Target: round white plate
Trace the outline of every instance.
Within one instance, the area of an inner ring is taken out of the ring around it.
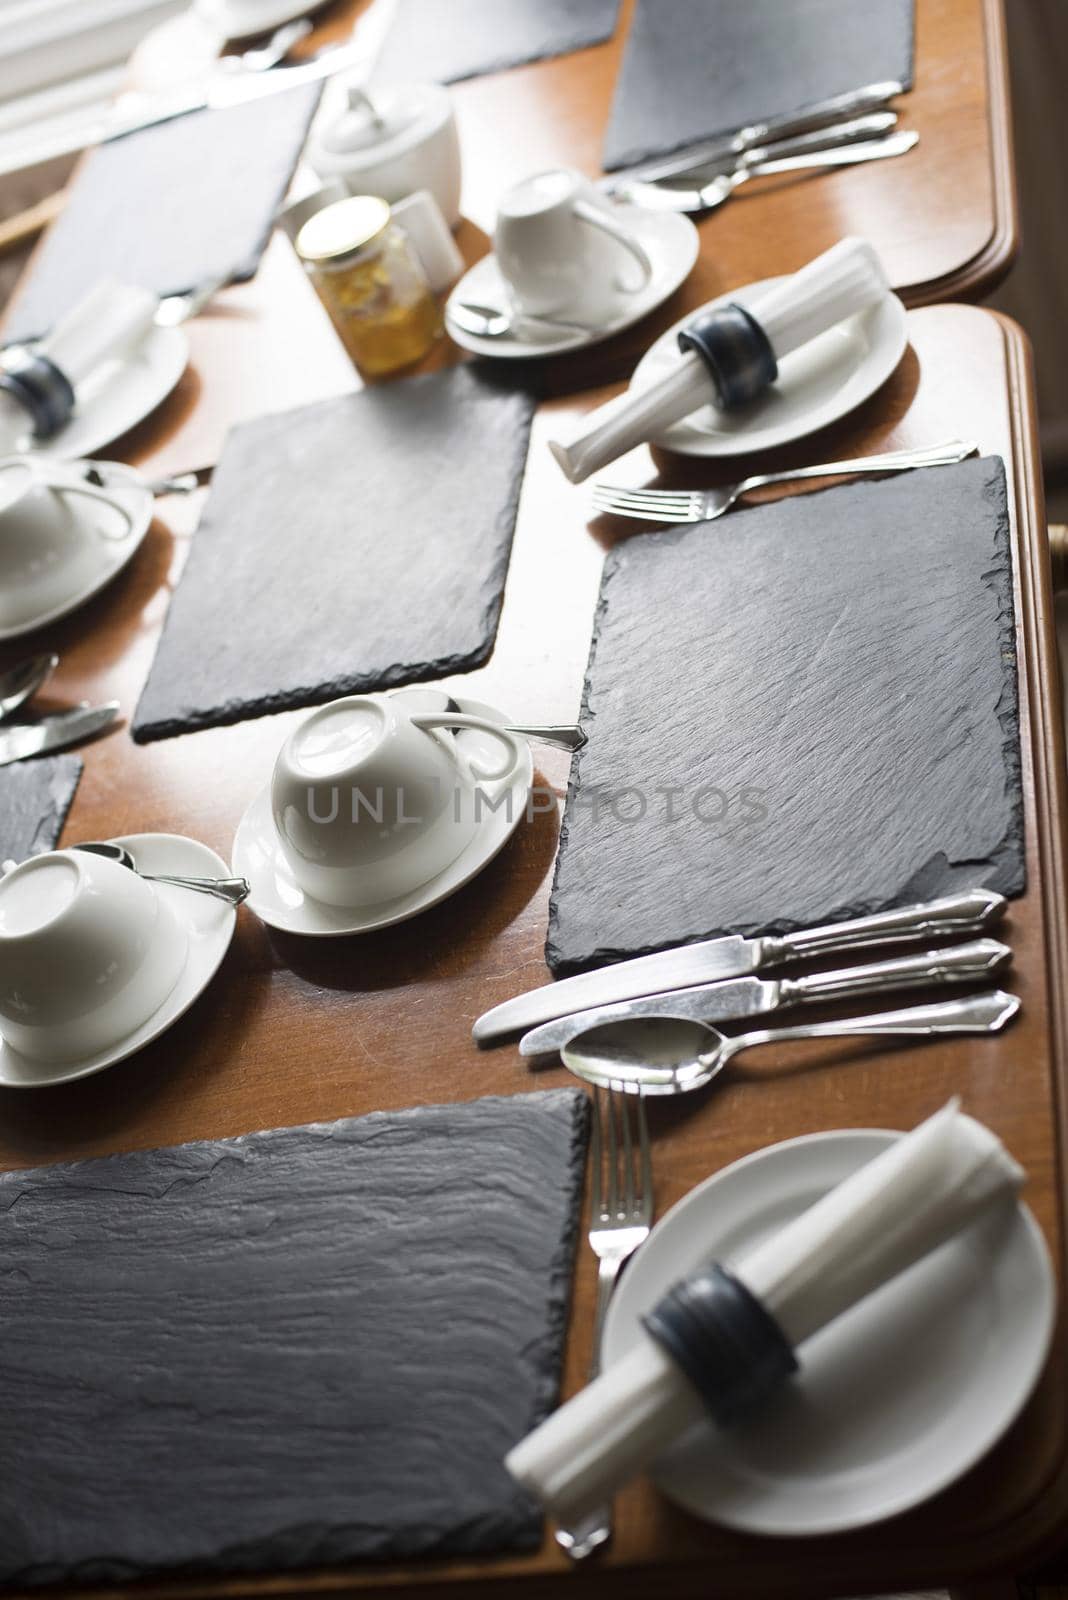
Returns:
[[[528,338],[506,336],[490,339],[471,335],[455,324],[449,312],[453,301],[504,307],[509,304],[509,293],[492,253],[474,265],[453,289],[445,308],[446,329],[454,342],[473,353],[499,359],[526,359],[551,356],[597,344],[625,329],[656,309],[682,284],[692,270],[699,251],[699,236],[688,216],[625,205],[617,208],[621,221],[625,222],[646,250],[654,269],[646,288],[632,294],[618,293],[615,312],[595,331],[578,333],[528,330]]]
[[[134,427],[166,398],[181,378],[189,359],[188,337],[181,327],[153,327],[137,349],[126,357],[104,363],[79,390],[76,410],[69,423],[51,440],[37,442],[29,433],[11,446],[9,453],[45,454],[62,459],[87,458]]]
[[[131,1056],[164,1032],[188,1010],[213,978],[230,944],[236,922],[236,909],[218,898],[174,886],[156,885],[157,892],[170,906],[186,930],[189,943],[186,965],[167,999],[137,1030],[106,1050],[84,1058],[55,1065],[30,1060],[0,1039],[0,1085],[14,1088],[34,1088],[65,1083],[97,1073]],[[139,868],[147,873],[229,877],[229,868],[213,850],[198,841],[171,834],[149,833],[118,837],[113,841],[130,849]]]
[[[289,21],[313,14],[332,0],[257,0],[255,6],[237,3],[232,0],[197,0],[193,8],[196,15],[227,40],[250,38],[276,28]]]
[[[1045,1242],[1030,1212],[1021,1204],[975,1225],[805,1342],[799,1354],[801,1370],[763,1417],[723,1432],[701,1423],[658,1461],[653,1478],[663,1494],[698,1517],[751,1533],[792,1537],[830,1534],[878,1522],[924,1501],[959,1477],[992,1447],[1019,1413],[1040,1375],[1051,1339],[1056,1291]],[[644,1337],[638,1320],[677,1280],[704,1262],[737,1259],[902,1135],[881,1130],[844,1130],[795,1139],[756,1153],[702,1183],[664,1217],[627,1269],[609,1309],[603,1350],[607,1365],[617,1361]]]
[[[905,308],[895,294],[889,294],[877,305],[841,323],[783,359],[776,383],[752,404],[735,412],[723,412],[709,405],[655,437],[653,443],[681,453],[700,456],[730,456],[768,450],[819,430],[855,409],[890,377],[908,345]],[[631,388],[643,390],[669,372],[681,358],[676,335],[700,313],[690,312],[662,335],[649,349],[632,375]],[[746,307],[783,278],[771,277],[720,297],[701,310],[734,301]]]
[[[59,605],[27,622],[11,628],[0,628],[0,642],[14,639],[33,632],[64,617],[84,604],[108,584],[131,559],[143,541],[154,515],[154,496],[139,472],[120,463],[96,463],[105,478],[105,490],[131,519],[127,524],[118,510],[113,511],[88,497],[69,495],[67,502],[85,522],[87,536],[97,539],[98,564],[90,580]],[[118,538],[103,531],[105,521],[115,529],[127,528]]]
[[[475,838],[446,869],[417,890],[372,906],[351,909],[330,906],[313,899],[298,885],[281,850],[273,820],[269,784],[260,792],[240,821],[233,847],[233,872],[248,879],[252,889],[247,904],[266,924],[283,931],[321,937],[369,932],[406,920],[437,904],[464,886],[501,850],[525,814],[533,775],[533,761],[528,745],[519,738],[520,760],[516,768],[497,783],[482,785],[492,806]],[[464,729],[455,736],[473,759],[492,766],[499,757],[498,741],[477,729]],[[461,711],[503,724],[508,720],[499,711],[478,701],[456,695]]]

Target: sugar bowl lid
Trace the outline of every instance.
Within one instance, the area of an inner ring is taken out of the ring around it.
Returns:
[[[392,94],[379,105],[358,84],[348,84],[345,90],[345,107],[329,122],[322,135],[323,148],[334,155],[354,155],[371,151],[402,136],[418,118],[420,109],[417,103]]]

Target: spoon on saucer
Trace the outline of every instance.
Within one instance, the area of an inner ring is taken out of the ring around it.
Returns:
[[[575,1075],[594,1085],[647,1095],[677,1095],[701,1089],[715,1078],[735,1054],[754,1046],[823,1037],[875,1036],[935,1036],[958,1033],[992,1034],[1003,1029],[1020,1010],[1019,998],[997,990],[958,999],[855,1018],[755,1031],[729,1037],[707,1024],[669,1016],[641,1017],[595,1027],[577,1036],[560,1051],[563,1062]]]
[[[589,325],[524,313],[514,315],[503,308],[453,300],[448,307],[448,315],[460,329],[473,336],[485,338],[522,337],[522,327],[543,328],[556,333],[587,334],[597,331]]]
[[[0,675],[0,721],[10,717],[31,699],[47,680],[58,664],[59,657],[54,654],[42,654],[22,661]]]
[[[250,892],[250,886],[246,878],[210,878],[141,873],[130,851],[124,846],[108,841],[91,841],[73,845],[74,849],[91,853],[115,861],[151,882],[164,883],[217,897],[236,907],[246,899]]]

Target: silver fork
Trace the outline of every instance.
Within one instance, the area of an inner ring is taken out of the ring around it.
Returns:
[[[597,1297],[589,1377],[594,1379],[600,1370],[603,1327],[610,1299],[622,1266],[649,1235],[654,1210],[649,1140],[643,1096],[595,1087],[592,1097],[591,1164],[591,1217],[588,1241],[599,1262]],[[574,1528],[557,1527],[555,1536],[559,1545],[577,1562],[608,1542],[612,1533],[612,1510],[610,1504],[594,1509]]]
[[[768,485],[843,474],[883,474],[923,467],[956,464],[979,450],[975,442],[954,440],[938,446],[823,464],[752,476],[738,482],[703,491],[644,489],[632,489],[601,483],[593,485],[593,503],[597,512],[656,522],[691,523],[716,520],[727,512],[748,491]]]

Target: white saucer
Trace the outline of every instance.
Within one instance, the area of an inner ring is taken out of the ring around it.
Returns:
[[[901,360],[908,343],[905,308],[895,294],[889,294],[878,305],[843,322],[782,360],[779,379],[763,396],[742,410],[727,414],[709,406],[663,432],[651,442],[677,452],[700,456],[730,456],[768,450],[823,428],[856,408],[888,379]],[[643,390],[671,370],[681,358],[676,335],[699,314],[691,311],[650,346],[631,378],[632,389]],[[731,292],[709,303],[704,310],[733,300],[744,306],[752,304],[761,292],[783,280],[774,276]]]
[[[1021,1411],[1043,1368],[1052,1335],[1056,1294],[1046,1243],[1031,1213],[1021,1204],[975,1225],[805,1342],[799,1356],[801,1370],[763,1417],[723,1432],[701,1423],[658,1460],[653,1479],[665,1495],[698,1517],[747,1532],[784,1537],[824,1535],[869,1525],[923,1502],[959,1477],[989,1450]],[[606,1364],[617,1362],[644,1337],[637,1320],[681,1277],[711,1259],[737,1259],[902,1135],[879,1130],[843,1130],[795,1139],[756,1153],[702,1183],[663,1218],[628,1268],[609,1308],[604,1349]]]
[[[298,18],[310,15],[323,8],[331,0],[258,0],[255,17],[250,19],[248,6],[235,5],[232,0],[196,0],[193,9],[196,16],[228,40],[254,37]]]
[[[296,882],[280,848],[272,816],[270,786],[263,788],[239,823],[233,846],[233,872],[248,879],[252,889],[247,905],[268,925],[285,932],[321,937],[370,932],[410,918],[444,900],[469,882],[503,847],[525,814],[534,770],[530,748],[520,739],[520,761],[517,768],[496,783],[481,783],[489,804],[481,831],[444,871],[417,890],[372,906],[350,909],[330,906],[310,898]],[[463,729],[455,737],[472,758],[491,767],[500,757],[498,741],[477,729]],[[462,712],[504,724],[507,720],[499,711],[471,698],[455,696]],[[509,799],[496,803],[506,791]]]
[[[69,423],[51,440],[36,442],[30,433],[10,445],[5,452],[40,454],[66,459],[87,458],[134,427],[166,398],[180,380],[189,360],[189,339],[181,327],[153,327],[136,350],[120,360],[105,362],[79,390],[77,408]]]
[[[187,932],[189,944],[186,964],[173,990],[162,1004],[137,1030],[106,1050],[79,1060],[53,1065],[31,1060],[0,1039],[0,1085],[13,1088],[33,1088],[60,1084],[92,1075],[124,1060],[161,1035],[187,1011],[213,978],[230,944],[236,921],[236,910],[221,899],[175,886],[155,885],[157,892],[170,906]],[[196,840],[169,834],[149,833],[117,837],[113,842],[126,846],[143,872],[198,876],[229,877],[229,869],[214,851]]]
[[[446,328],[451,338],[460,346],[479,355],[510,360],[551,356],[597,344],[632,325],[662,304],[686,280],[696,261],[699,250],[698,231],[688,216],[627,205],[617,207],[620,218],[645,248],[654,270],[647,287],[633,294],[618,293],[615,313],[594,331],[578,333],[528,330],[529,337],[522,339],[508,335],[492,339],[470,335],[454,323],[449,309],[454,300],[503,307],[509,303],[509,293],[492,253],[475,264],[453,289],[445,310]]]
[[[65,495],[66,503],[86,521],[89,537],[95,532],[98,539],[98,566],[91,578],[59,605],[25,623],[6,629],[0,627],[0,643],[29,634],[69,614],[84,604],[110,582],[131,559],[143,541],[154,515],[154,497],[143,478],[136,470],[117,463],[98,463],[106,481],[105,489],[130,517],[127,525],[118,510],[111,512],[97,501],[78,495]],[[100,530],[104,519],[113,521],[116,529],[126,526],[120,537],[110,537]]]

